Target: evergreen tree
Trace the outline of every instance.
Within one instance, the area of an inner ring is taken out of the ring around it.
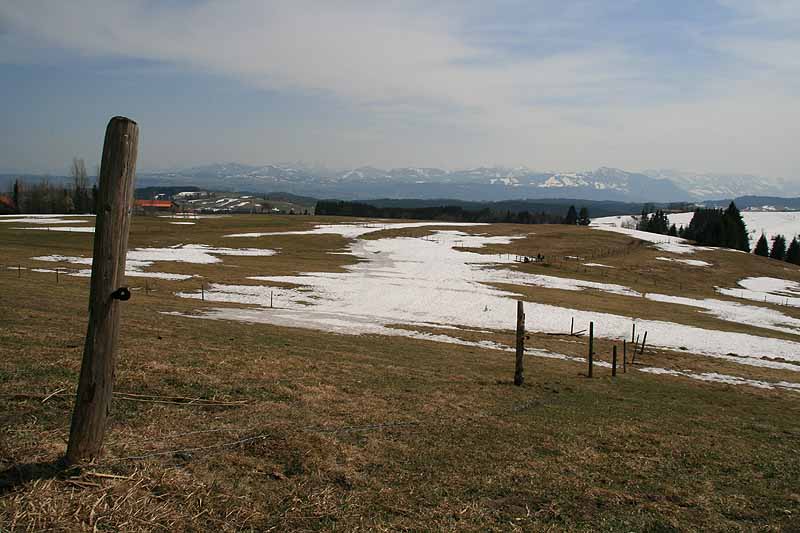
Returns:
[[[13,183],[12,198],[17,214],[22,212],[21,208],[20,199],[21,201],[20,192],[20,184],[18,179]]]
[[[786,241],[784,236],[780,235],[776,235],[773,241],[772,248],[770,252],[770,258],[780,260],[784,260],[786,256]]]
[[[589,215],[588,209],[585,207],[581,207],[578,217],[578,224],[584,226],[588,226],[591,222]]]
[[[755,254],[760,256],[767,257],[769,256],[769,246],[765,235],[763,233],[757,242],[754,251]]]
[[[568,210],[568,212],[564,220],[564,224],[573,225],[577,224],[578,220],[578,216],[574,205],[571,205]]]
[[[789,245],[787,250],[785,259],[786,261],[796,265],[800,265],[800,243],[798,243],[797,238],[793,236],[793,238]]]
[[[678,236],[678,232],[677,228],[675,224],[672,224],[669,229],[668,234],[670,236],[676,237]]]
[[[726,243],[722,244],[730,248],[741,250],[746,252],[750,252],[749,242],[749,238],[746,227],[740,212],[732,201],[724,214],[725,235],[724,239]]]

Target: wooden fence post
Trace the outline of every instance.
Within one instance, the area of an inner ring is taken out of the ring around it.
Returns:
[[[516,345],[516,358],[514,382],[515,386],[520,386],[524,384],[523,368],[524,348],[525,326],[525,317],[523,303],[520,299],[517,303]]]
[[[627,355],[626,344],[627,344],[625,339],[623,339],[623,373],[626,373],[627,369]]]
[[[593,373],[593,322],[590,322],[589,329],[589,341],[588,364],[588,377],[592,379]]]
[[[617,347],[618,346],[614,345],[612,351],[612,377],[616,377],[617,373]]]
[[[646,344],[647,336],[648,331],[645,331],[645,332],[640,349],[640,350],[639,354],[642,355]]]
[[[115,117],[110,120],[106,131],[99,180],[98,199],[90,290],[89,319],[77,392],[66,456],[67,462],[71,464],[99,456],[102,448],[107,419],[111,408],[120,316],[119,302],[130,298],[130,291],[122,286],[124,279],[138,145],[138,125],[126,117]]]

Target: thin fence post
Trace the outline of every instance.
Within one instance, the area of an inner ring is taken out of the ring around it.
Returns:
[[[21,278],[21,265],[18,264],[18,278]]]
[[[201,281],[201,300],[204,301],[204,283],[205,282]]]
[[[273,308],[273,291],[270,291],[270,308]]]
[[[95,458],[101,454],[107,420],[111,408],[120,318],[120,302],[130,298],[130,292],[124,285],[127,248],[133,199],[135,171],[138,147],[138,126],[134,121],[123,117],[113,117],[106,130],[98,188],[98,210],[95,227],[88,325],[76,398],[65,461],[71,464]]]
[[[520,299],[517,303],[516,345],[516,357],[514,383],[517,387],[523,385],[524,381],[523,369],[524,347],[525,325],[525,317],[523,303]]]
[[[647,337],[647,331],[645,331],[644,337],[641,345],[639,354],[642,356],[645,348]]]
[[[612,349],[612,377],[616,377],[617,373],[617,347],[615,344]]]
[[[626,373],[627,369],[627,352],[626,347],[627,344],[625,339],[623,339],[623,373]]]
[[[56,274],[56,282],[58,285],[59,281],[59,270],[60,270],[57,266],[55,270]]]
[[[633,323],[632,328],[632,333],[631,340],[632,344],[635,340],[636,336],[636,325],[637,324]]]
[[[571,318],[570,335],[573,335],[574,331],[574,317]]]
[[[593,373],[593,354],[594,356],[593,347],[593,322],[590,322],[589,329],[589,340],[588,363],[588,377],[592,379]]]

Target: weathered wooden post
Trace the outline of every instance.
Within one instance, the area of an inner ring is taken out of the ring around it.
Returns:
[[[647,336],[648,331],[645,331],[645,332],[640,349],[639,355],[643,355],[643,352],[646,344]]]
[[[17,267],[18,273],[18,278],[21,278],[21,265],[18,264],[18,269]]]
[[[523,369],[524,345],[525,327],[525,316],[523,307],[523,303],[520,299],[517,303],[516,345],[516,358],[514,384],[517,386],[521,386],[524,382]]]
[[[626,373],[627,369],[627,355],[626,344],[627,344],[625,339],[623,339],[623,373]]]
[[[634,322],[632,326],[632,331],[631,342],[635,342],[636,334],[636,325]]]
[[[617,347],[615,344],[612,349],[612,377],[616,377],[617,373]]]
[[[588,377],[592,379],[593,373],[593,322],[590,322],[589,329],[589,341],[588,364]]]
[[[56,276],[56,283],[59,284],[59,272],[60,270],[57,266],[55,270]]]
[[[201,300],[204,301],[204,283],[205,282],[201,281]]]
[[[270,291],[270,308],[273,308],[273,291]]]
[[[574,317],[572,317],[571,320],[570,335],[572,336],[574,332]]]
[[[111,407],[120,316],[119,302],[130,298],[130,291],[123,286],[138,145],[138,125],[126,117],[114,117],[109,121],[104,142],[98,192],[98,212],[96,218],[89,309],[89,320],[75,405],[66,456],[67,463],[73,463],[97,457],[101,453],[107,420]]]

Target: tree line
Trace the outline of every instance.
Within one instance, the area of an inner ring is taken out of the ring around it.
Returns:
[[[452,222],[517,223],[522,224],[577,224],[588,225],[590,221],[588,209],[584,207],[578,212],[574,206],[570,207],[565,217],[553,213],[524,211],[513,212],[509,209],[504,212],[485,208],[477,210],[464,208],[460,206],[452,205],[421,207],[380,207],[365,203],[359,202],[328,200],[321,200],[316,203],[315,214],[325,216],[345,216],[371,218],[411,219],[438,220]]]
[[[75,214],[96,213],[97,186],[90,182],[83,159],[74,158],[70,168],[70,175],[73,180],[69,183],[51,182],[45,178],[34,182],[27,182],[21,179],[14,180],[8,195],[12,204],[10,208],[16,213],[39,214]]]
[[[786,239],[783,235],[776,235],[773,239],[772,247],[769,246],[766,236],[763,232],[754,249],[754,253],[757,255],[791,263],[796,265],[800,265],[800,243],[797,239],[797,237],[793,237],[787,248]]]
[[[643,211],[637,226],[638,230],[679,237],[694,241],[699,245],[706,246],[725,247],[750,252],[749,238],[746,226],[740,212],[735,203],[731,202],[727,209],[705,208],[696,209],[688,226],[677,228],[675,224],[670,224],[667,214],[661,210],[656,210],[653,214]]]

